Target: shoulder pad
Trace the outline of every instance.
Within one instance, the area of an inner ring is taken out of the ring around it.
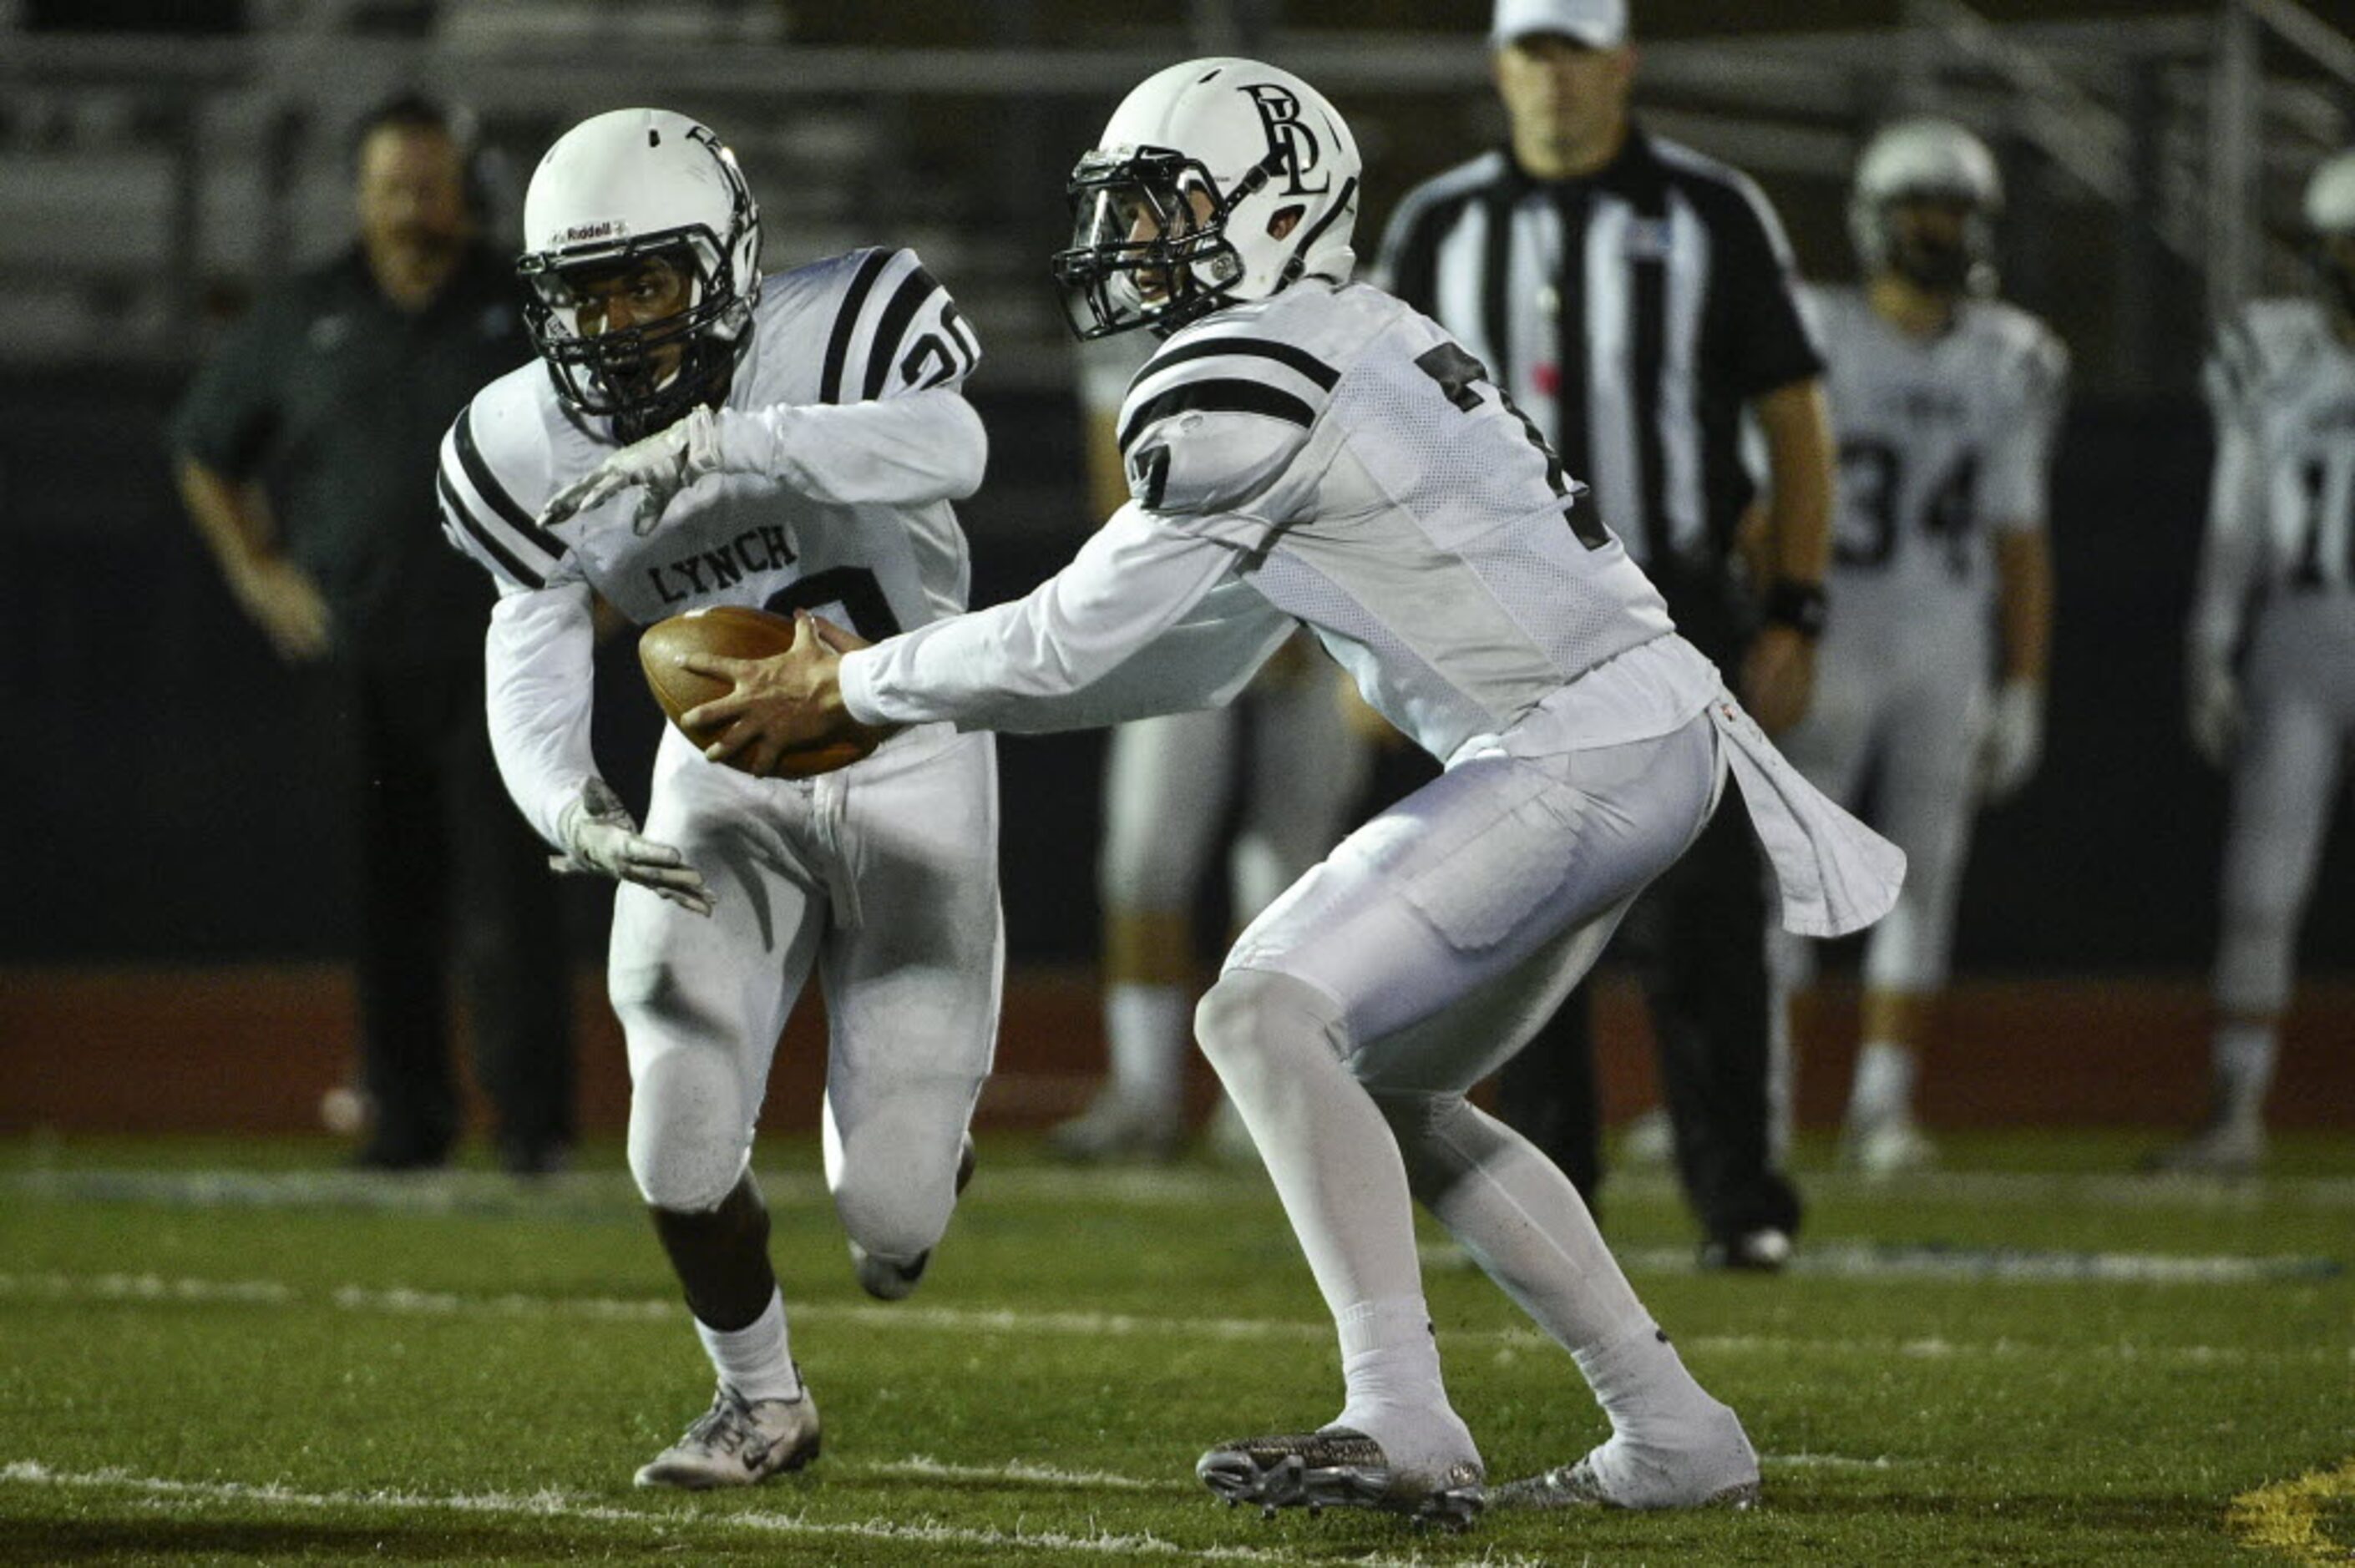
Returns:
[[[538,510],[553,492],[549,424],[555,397],[537,359],[494,382],[460,412],[442,441],[435,483],[445,535],[455,547],[477,560],[505,585],[531,588],[542,588],[566,552],[564,543],[535,521]]]
[[[1204,512],[1234,507],[1263,490],[1305,442],[1310,429],[1324,412],[1341,374],[1336,367],[1297,344],[1252,331],[1257,321],[1247,319],[1212,330],[1180,333],[1139,371],[1121,408],[1117,438],[1137,503],[1152,511]]]
[[[847,254],[810,268],[831,296],[830,308],[820,306],[820,318],[827,321],[818,401],[829,404],[853,403],[960,382],[974,371],[981,355],[979,342],[946,290],[928,272],[913,250],[869,249]]]

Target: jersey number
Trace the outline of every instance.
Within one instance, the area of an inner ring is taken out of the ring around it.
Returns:
[[[1898,512],[1904,491],[1904,464],[1902,453],[1891,444],[1865,437],[1841,441],[1838,457],[1843,499],[1870,526],[1870,536],[1859,540],[1843,534],[1835,540],[1835,562],[1848,567],[1874,568],[1887,565],[1894,551],[1899,532]],[[1976,455],[1966,453],[1923,504],[1921,522],[1924,532],[1944,544],[1946,565],[1957,577],[1967,574],[1977,483]]]
[[[868,641],[879,641],[899,634],[901,630],[874,574],[866,568],[847,567],[826,569],[795,581],[767,599],[762,608],[789,619],[797,609],[815,613],[837,607],[847,620],[851,630]]]
[[[1528,440],[1545,460],[1548,483],[1555,496],[1564,503],[1563,515],[1573,534],[1587,549],[1598,549],[1612,542],[1612,535],[1589,507],[1580,507],[1569,489],[1563,465],[1538,427],[1491,378],[1484,363],[1452,341],[1439,344],[1417,357],[1413,364],[1437,383],[1447,398],[1459,410],[1477,411],[1484,401],[1471,385],[1476,382],[1487,383],[1502,408],[1518,420]]]

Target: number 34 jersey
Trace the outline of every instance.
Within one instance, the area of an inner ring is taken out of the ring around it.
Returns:
[[[1805,290],[1801,301],[1827,363],[1827,387],[1838,453],[1839,479],[1830,589],[1835,624],[1920,628],[1925,616],[1982,617],[1992,588],[1991,538],[1998,531],[2032,531],[2044,526],[2051,452],[2064,397],[2069,358],[2062,344],[2038,318],[1999,301],[1965,300],[1948,331],[1932,339],[1914,338],[1878,315],[1859,289]]]
[[[866,249],[765,278],[749,349],[735,371],[723,408],[763,417],[777,432],[773,472],[709,475],[676,497],[656,525],[641,536],[632,524],[640,492],[631,488],[551,530],[533,521],[549,498],[617,450],[607,420],[581,418],[562,403],[538,361],[521,366],[480,392],[445,436],[437,485],[445,532],[454,545],[486,567],[507,593],[583,582],[641,627],[689,609],[722,603],[815,610],[877,639],[963,609],[968,587],[967,548],[952,507],[923,471],[967,464],[971,440],[928,441],[913,408],[908,429],[880,434],[857,406],[938,391],[950,398],[979,357],[976,341],[949,296],[909,250]]]

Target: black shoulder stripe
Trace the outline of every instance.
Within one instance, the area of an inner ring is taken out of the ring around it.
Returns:
[[[904,278],[883,310],[872,342],[862,396],[869,401],[881,396],[896,359],[900,341],[922,304],[942,288],[924,268],[918,266]]]
[[[1179,386],[1148,399],[1119,434],[1119,444],[1124,453],[1142,431],[1159,420],[1185,410],[1254,413],[1287,420],[1306,429],[1314,424],[1316,415],[1307,403],[1290,394],[1258,382],[1226,379],[1207,379]]]
[[[446,514],[460,526],[517,581],[536,589],[545,586],[545,577],[526,565],[474,517],[457,494],[445,473],[437,469],[436,484]]]
[[[1298,347],[1285,343],[1233,336],[1212,336],[1196,340],[1156,355],[1137,376],[1140,381],[1163,369],[1183,362],[1223,355],[1254,355],[1279,362],[1296,371],[1329,393],[1341,378],[1338,371]]]
[[[860,265],[848,288],[833,323],[823,366],[819,402],[829,404],[840,404],[843,373],[852,336],[876,280],[890,260],[890,253],[879,250],[869,254]]]
[[[471,407],[461,411],[453,429],[456,453],[473,487],[508,524],[552,557],[562,554],[564,546],[538,524],[533,516],[515,502],[481,456],[471,430]]]

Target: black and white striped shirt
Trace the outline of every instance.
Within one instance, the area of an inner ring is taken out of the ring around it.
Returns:
[[[1407,195],[1384,237],[1377,275],[1383,286],[1444,325],[1553,440],[1567,470],[1593,486],[1602,517],[1678,604],[1677,562],[1714,579],[1753,487],[1740,454],[1742,408],[1758,395],[1821,375],[1823,364],[1795,302],[1791,249],[1772,208],[1747,175],[1697,153],[1632,128],[1621,154],[1594,175],[1550,183],[1531,178],[1505,150],[1493,151],[1432,179]]]

